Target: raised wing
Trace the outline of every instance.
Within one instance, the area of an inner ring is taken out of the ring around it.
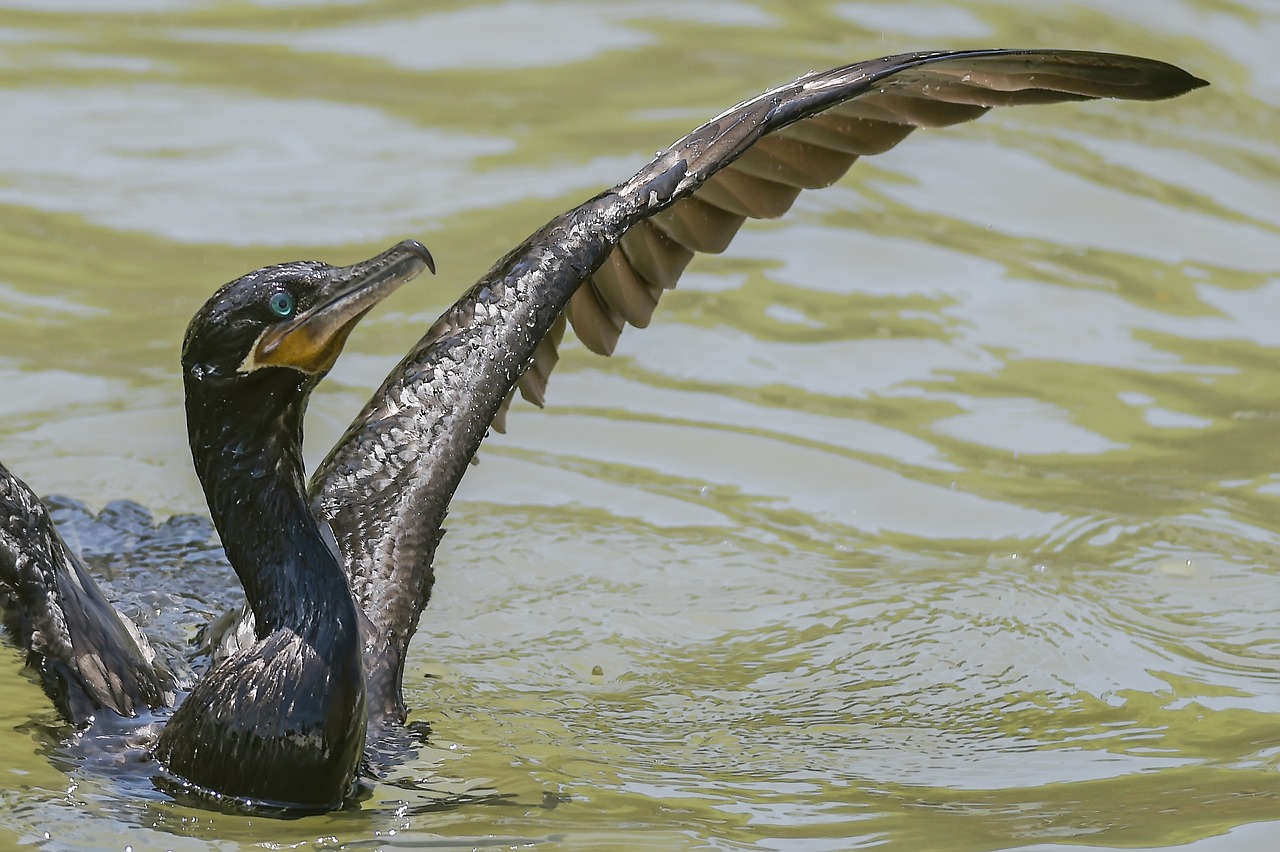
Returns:
[[[718,116],[660,154],[636,175],[549,223],[501,260],[437,321],[386,380],[311,480],[317,511],[329,520],[349,569],[353,590],[371,621],[366,646],[371,723],[404,719],[400,687],[405,651],[430,594],[434,554],[453,493],[488,428],[500,424],[515,388],[540,405],[567,317],[589,349],[608,355],[625,324],[646,326],[662,292],[673,287],[694,253],[723,251],[745,219],[782,216],[802,189],[831,185],[858,157],[888,150],[918,127],[944,126],[976,118],[994,106],[1110,98],[1150,100],[1172,97],[1206,84],[1174,66],[1146,59],[1088,52],[987,50],[891,56],[809,75],[743,103]]]
[[[1086,52],[1042,51],[974,51],[887,57],[807,76],[732,108],[672,146],[667,155],[715,138],[700,158],[704,167],[690,177],[702,183],[666,208],[632,226],[593,276],[573,296],[565,314],[580,340],[596,354],[611,355],[624,326],[647,327],[662,292],[675,287],[682,272],[696,253],[721,254],[747,218],[777,219],[786,213],[802,190],[824,188],[837,182],[858,158],[888,151],[915,129],[943,127],[975,119],[993,107],[1105,98],[1156,100],[1175,96],[1207,84],[1168,64],[1130,57]],[[562,323],[538,346],[533,364],[517,385],[524,399],[542,406],[548,376],[558,359],[558,347],[564,331]],[[809,115],[812,103],[828,103],[834,93],[838,101]],[[505,432],[505,405],[495,425]]]

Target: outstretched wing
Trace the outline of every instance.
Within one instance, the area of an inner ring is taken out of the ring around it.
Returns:
[[[809,75],[727,110],[659,155],[632,178],[554,220],[502,259],[438,321],[389,376],[311,480],[318,513],[330,522],[349,569],[353,589],[371,622],[366,641],[370,711],[374,724],[405,717],[399,690],[405,651],[430,594],[432,562],[450,499],[487,429],[498,425],[517,386],[526,398],[541,404],[566,317],[588,348],[608,355],[625,325],[646,326],[662,292],[673,287],[694,253],[723,251],[745,219],[781,217],[802,189],[827,186],[837,180],[858,157],[889,150],[916,128],[944,126],[976,118],[994,106],[1110,98],[1150,100],[1175,96],[1206,84],[1174,66],[1139,58],[1086,52],[989,50],[891,56]]]
[[[158,660],[142,633],[113,607],[57,531],[44,505],[26,485],[0,464],[0,598],[5,622],[18,643],[27,651],[29,664],[39,672],[43,685],[61,713],[74,724],[81,725],[105,707],[123,716],[132,716],[142,709],[173,705],[174,678]]]
[[[1207,84],[1173,66],[1149,60],[1101,53],[1052,51],[976,51],[887,57],[807,76],[732,108],[672,146],[670,153],[694,150],[700,166],[690,166],[691,178],[679,188],[689,191],[676,202],[630,227],[591,278],[573,296],[565,314],[580,340],[596,354],[611,355],[624,326],[647,327],[662,292],[675,287],[684,269],[696,253],[721,254],[746,219],[777,219],[786,213],[802,190],[824,188],[837,182],[859,157],[884,153],[917,128],[939,128],[978,118],[993,107],[1106,98],[1156,100],[1175,96]],[[556,363],[564,326],[559,323],[538,347],[531,367],[517,384],[523,398],[542,406],[548,375]],[[498,415],[499,432],[505,424],[505,404]]]

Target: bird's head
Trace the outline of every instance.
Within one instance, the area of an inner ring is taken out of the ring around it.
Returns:
[[[423,269],[435,270],[431,254],[417,241],[404,241],[371,259],[344,268],[311,260],[264,267],[224,285],[198,310],[187,328],[182,357],[184,379],[189,392],[198,387],[213,390],[233,385],[254,385],[253,379],[270,377],[294,386],[311,387],[330,370],[354,326],[376,304]]]

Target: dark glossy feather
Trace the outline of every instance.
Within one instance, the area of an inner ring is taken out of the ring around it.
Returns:
[[[55,528],[47,510],[28,486],[0,464],[0,596],[7,598],[3,607],[8,628],[28,654],[28,661],[63,715],[79,726],[105,708],[127,718],[145,709],[169,706],[175,699],[174,677],[158,660],[145,637],[132,622],[115,609]]]
[[[889,150],[917,127],[939,127],[977,118],[993,106],[1048,103],[1107,97],[1146,100],[1173,97],[1205,83],[1163,62],[1107,54],[1055,51],[965,51],[886,57],[803,77],[724,112],[659,155],[634,176],[551,222],[502,259],[442,317],[395,368],[311,480],[315,509],[330,522],[347,565],[353,591],[373,626],[365,637],[371,723],[404,720],[400,683],[406,648],[431,593],[432,564],[450,499],[490,425],[500,426],[514,389],[541,405],[566,317],[591,350],[609,355],[625,325],[646,326],[662,292],[675,286],[694,253],[723,251],[745,219],[781,217],[802,190],[830,185],[859,157]]]

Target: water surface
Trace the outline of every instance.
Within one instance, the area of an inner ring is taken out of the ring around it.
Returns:
[[[500,254],[554,214],[629,174],[661,147],[728,105],[805,71],[914,48],[995,46],[1076,47],[1141,53],[1180,63],[1214,87],[1169,103],[1068,105],[1001,112],[966,127],[916,134],[893,153],[860,163],[836,188],[804,196],[783,222],[744,229],[726,256],[697,260],[645,332],[629,331],[610,361],[568,343],[543,411],[520,404],[462,485],[438,559],[438,587],[408,663],[407,698],[429,744],[357,810],[289,822],[216,815],[122,785],[99,767],[68,763],[55,716],[13,649],[0,653],[0,842],[56,849],[229,849],[252,843],[369,849],[544,843],[553,848],[1003,849],[1272,846],[1280,835],[1280,452],[1275,374],[1280,365],[1280,15],[1264,0],[892,3],[645,0],[420,4],[404,0],[0,0],[0,457],[41,492],[71,494],[95,509],[124,497],[163,517],[205,510],[184,447],[177,351],[186,320],[215,286],[257,265],[308,256],[345,264],[410,235],[430,245],[442,274],[404,289],[362,325],[310,409],[308,456],[317,461],[388,368],[444,307]],[[99,555],[116,591],[144,615],[175,597],[212,612],[234,593],[232,575],[207,558],[169,566],[165,588],[137,588],[126,561]]]

